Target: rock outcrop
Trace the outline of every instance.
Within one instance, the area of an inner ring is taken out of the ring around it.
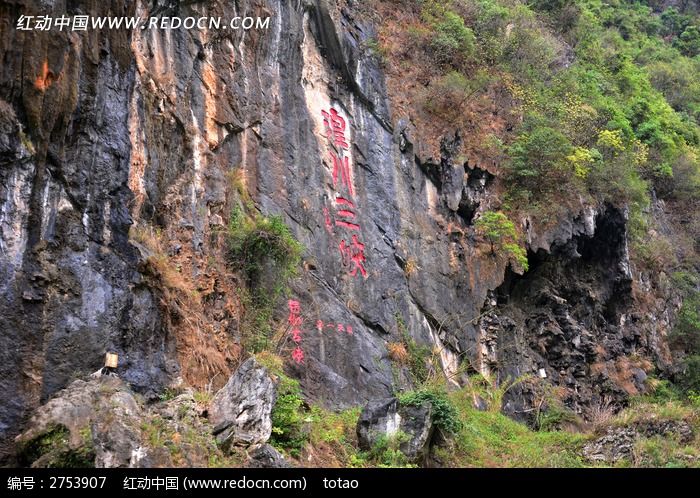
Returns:
[[[218,442],[223,448],[229,448],[236,445],[245,446],[253,446],[265,444],[270,437],[272,430],[271,414],[276,400],[276,392],[274,384],[266,369],[250,358],[239,367],[226,384],[215,396],[209,410],[209,418]]]
[[[152,401],[183,379],[192,386],[220,388],[238,362],[242,344],[240,283],[228,270],[223,230],[235,206],[248,205],[266,215],[280,215],[305,248],[302,271],[290,286],[303,320],[296,362],[289,341],[283,344],[288,373],[299,380],[306,400],[334,409],[358,406],[416,384],[407,365],[393,363],[386,345],[407,340],[435,353],[435,366],[459,384],[462,364],[500,379],[545,373],[548,381],[566,388],[566,404],[581,414],[604,396],[620,400],[642,388],[645,372],[669,362],[664,342],[673,305],[660,298],[650,314],[630,310],[635,275],[628,262],[625,213],[601,205],[568,213],[537,232],[522,219],[530,250],[531,271],[522,276],[508,271],[508,261],[490,254],[479,242],[473,224],[481,213],[499,204],[496,170],[463,160],[460,132],[444,138],[439,157],[428,157],[418,132],[406,116],[392,114],[380,61],[366,50],[377,34],[358,1],[307,0],[75,2],[27,0],[0,6],[0,17],[16,22],[18,15],[84,13],[94,16],[269,16],[268,30],[177,30],[0,31],[0,345],[0,459],[14,452],[14,437],[36,425],[30,415],[78,377],[100,369],[106,351],[119,354],[118,374],[129,387]],[[272,390],[260,368],[230,378],[210,414],[223,444],[260,444],[269,437]],[[131,455],[130,430],[125,425],[119,447],[95,447],[97,465],[137,465],[147,457]],[[519,387],[509,392],[505,410],[517,416],[532,402],[532,394]],[[331,114],[346,135],[341,161],[327,131]],[[423,452],[429,424],[417,429],[413,455]],[[272,318],[285,322],[289,302],[279,301]],[[78,444],[79,427],[67,424],[69,449]],[[93,407],[92,394],[84,392],[80,402]],[[650,360],[633,360],[635,350]],[[88,412],[75,420],[93,420]]]
[[[141,424],[144,414],[127,385],[115,377],[103,377],[89,382],[79,380],[72,383],[69,387],[38,410],[28,424],[28,429],[17,438],[19,450],[19,464],[38,467],[70,466],[119,467],[133,466],[137,463],[141,437]]]
[[[287,468],[292,467],[282,454],[269,444],[263,444],[253,449],[249,454],[249,460],[247,466],[253,468]]]
[[[203,467],[213,465],[243,465],[246,460],[244,452],[223,454],[212,435],[213,429],[206,419],[206,407],[199,405],[191,389],[155,403],[146,404],[119,378],[110,375],[88,380],[76,380],[46,403],[36,409],[25,431],[16,438],[17,452],[13,463],[23,466],[40,467],[92,467],[103,468],[126,467],[134,468]],[[284,459],[271,449],[251,452],[250,465],[284,465]]]
[[[360,448],[367,451],[372,450],[382,439],[385,443],[393,438],[398,444],[400,450],[411,462],[423,463],[428,459],[432,437],[435,429],[433,421],[432,406],[429,402],[418,405],[403,405],[395,397],[382,400],[372,401],[366,405],[361,413],[357,426],[357,435]]]
[[[639,422],[627,427],[613,427],[608,429],[604,435],[586,444],[583,448],[583,454],[590,462],[597,463],[613,464],[622,460],[632,461],[634,456],[634,449],[635,445],[641,437],[649,437],[659,436],[673,439],[680,443],[686,444],[693,439],[693,431],[691,426],[687,421],[681,420],[677,421],[671,420],[659,420],[657,421],[647,421]]]

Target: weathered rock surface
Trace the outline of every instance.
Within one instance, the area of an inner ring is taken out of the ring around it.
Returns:
[[[23,466],[42,467],[96,467],[100,468],[129,467],[135,468],[202,467],[209,466],[212,461],[227,461],[229,465],[240,464],[224,456],[217,448],[210,424],[201,416],[201,409],[190,390],[171,398],[154,404],[146,405],[131,391],[126,383],[114,376],[103,376],[89,381],[77,380],[37,409],[27,425],[27,430],[17,437],[17,453],[13,463]]]
[[[411,461],[422,463],[427,459],[434,430],[432,406],[429,402],[419,405],[402,405],[396,397],[369,402],[362,410],[357,427],[358,442],[361,449],[366,450],[372,449],[380,438],[399,438],[401,451]]]
[[[640,320],[638,315],[631,315],[633,277],[628,256],[625,213],[609,205],[598,211],[586,210],[571,223],[550,235],[546,251],[542,249],[529,255],[530,270],[523,276],[508,272],[504,283],[495,290],[492,301],[486,305],[479,325],[485,340],[482,349],[483,367],[486,372],[497,372],[503,377],[516,378],[528,373],[542,377],[562,388],[565,404],[586,417],[592,407],[603,400],[622,406],[628,396],[645,392],[646,372],[651,365],[649,357],[662,369],[669,350],[657,339],[658,329],[670,325]],[[534,393],[531,386],[521,384],[510,390],[505,397],[505,411],[517,418],[529,421]],[[639,350],[647,353],[645,358],[639,357]]]
[[[249,460],[246,466],[253,468],[287,468],[292,467],[280,452],[268,444],[263,444],[249,452]]]
[[[229,378],[241,337],[235,308],[240,301],[227,271],[220,235],[241,188],[264,214],[281,215],[305,249],[303,273],[291,285],[305,317],[302,345],[305,361],[288,365],[309,400],[333,408],[346,408],[389,396],[398,387],[411,387],[405,366],[396,386],[386,343],[410,339],[440,352],[439,366],[457,381],[460,360],[468,359],[473,370],[497,373],[500,378],[546,371],[549,381],[568,389],[567,405],[582,413],[603,395],[621,400],[641,386],[646,364],[629,365],[630,352],[641,351],[661,368],[668,363],[664,341],[674,305],[660,298],[652,310],[630,311],[631,283],[636,277],[628,265],[624,214],[598,206],[567,214],[547,228],[536,230],[523,220],[531,252],[531,272],[521,277],[506,272],[507,262],[481,251],[472,222],[482,212],[498,205],[495,173],[460,159],[460,133],[444,137],[439,157],[425,157],[419,136],[406,117],[391,115],[380,62],[364,49],[377,35],[358,2],[265,0],[193,2],[76,2],[29,0],[0,5],[0,20],[26,15],[80,13],[96,16],[270,16],[269,30],[180,30],[0,31],[0,357],[0,459],[13,452],[14,436],[22,431],[32,411],[68,385],[75,376],[97,370],[107,350],[119,353],[119,375],[136,391],[153,400],[182,375],[200,387]],[[356,221],[359,226],[366,279],[342,249],[352,242],[333,209],[338,195],[322,113],[333,108],[345,118]],[[154,226],[166,242],[162,254],[201,297],[202,311],[195,321],[145,270],[148,256],[130,232]],[[517,415],[531,402],[532,394],[514,388],[507,399],[507,411]],[[647,295],[658,292],[650,280],[641,287]],[[278,318],[285,319],[285,302],[279,302]],[[215,354],[222,359],[212,366],[206,360]]]
[[[276,399],[276,390],[273,382],[268,373],[266,368],[258,364],[253,357],[244,362],[221,390],[215,395],[209,410],[209,418],[218,442],[223,448],[229,448],[236,445],[245,446],[259,445],[267,442],[271,435],[272,425],[271,415]]]
[[[628,459],[632,454],[635,442],[638,436],[637,432],[632,428],[626,427],[608,430],[606,434],[595,441],[584,446],[583,451],[584,456],[590,461],[597,462],[614,463],[623,459]]]
[[[662,420],[656,421],[650,420],[636,423],[628,427],[621,427],[609,428],[604,435],[595,440],[588,443],[583,447],[583,454],[590,462],[606,463],[611,464],[624,459],[629,461],[633,456],[634,445],[641,437],[652,437],[656,435],[676,439],[678,443],[685,444],[689,443],[693,437],[692,427],[685,421]]]
[[[63,463],[71,463],[80,466],[111,467],[123,467],[134,466],[141,439],[142,410],[127,386],[116,377],[103,377],[89,382],[78,380],[38,410],[29,422],[27,431],[18,436],[17,442],[20,449],[19,464],[39,467],[59,466]]]

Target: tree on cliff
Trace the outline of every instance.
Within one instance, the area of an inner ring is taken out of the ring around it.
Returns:
[[[476,232],[490,242],[491,254],[501,253],[506,255],[511,262],[513,262],[525,272],[528,270],[528,262],[525,249],[517,243],[518,236],[514,224],[502,212],[486,211],[475,222]]]

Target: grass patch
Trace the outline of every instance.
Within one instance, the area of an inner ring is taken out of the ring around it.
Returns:
[[[640,438],[635,444],[633,450],[633,460],[632,464],[636,467],[667,468],[682,468],[691,466],[696,467],[700,466],[700,452],[697,447],[687,446],[680,445],[674,438],[667,437],[655,436],[650,438]]]
[[[413,386],[418,387],[424,385],[430,376],[432,360],[432,352],[430,347],[426,345],[420,345],[410,335],[402,317],[397,312],[396,317],[397,328],[401,337],[401,342],[393,343],[389,343],[388,347],[390,356],[396,364],[408,367]]]
[[[374,466],[381,468],[399,468],[416,467],[416,465],[410,463],[407,457],[400,449],[401,445],[411,440],[410,436],[402,431],[398,431],[390,436],[383,435],[378,438],[371,449],[367,454],[362,456]]]
[[[311,421],[309,435],[309,443],[313,446],[328,445],[341,466],[346,467],[365,466],[366,462],[358,452],[356,430],[361,408],[357,407],[349,409],[336,413],[317,406],[312,406],[310,412]]]
[[[496,411],[479,411],[473,407],[473,397],[467,388],[451,393],[450,398],[458,411],[461,424],[461,428],[455,436],[455,450],[448,455],[450,465],[472,467],[581,467],[585,465],[579,456],[580,448],[586,439],[584,435],[555,431],[534,431]]]

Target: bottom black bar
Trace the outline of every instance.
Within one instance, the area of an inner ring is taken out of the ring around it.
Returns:
[[[538,496],[580,490],[621,488],[628,496],[635,488],[648,492],[651,486],[667,486],[670,481],[676,486],[698,484],[700,471],[680,469],[396,469],[116,469],[11,469],[0,469],[0,496],[25,497],[65,492],[76,495],[106,492],[111,496],[172,496],[179,495],[216,496],[242,492],[247,494],[268,493],[296,496],[327,496],[336,493],[359,493],[390,492],[392,498],[402,495],[413,496],[417,493],[430,493],[430,498],[437,498],[434,493],[451,494],[457,490],[460,494],[485,487],[491,493],[515,488],[536,492]]]

